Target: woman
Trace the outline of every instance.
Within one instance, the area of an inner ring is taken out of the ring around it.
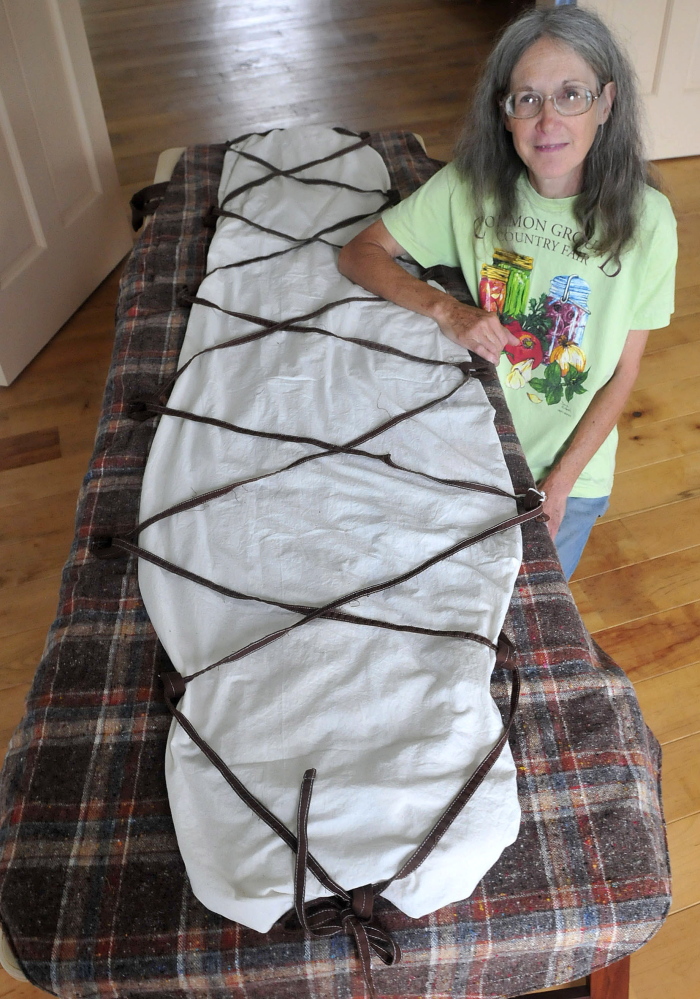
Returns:
[[[593,14],[573,6],[528,11],[506,28],[488,61],[453,161],[403,203],[390,210],[343,249],[338,263],[342,273],[369,290],[435,320],[444,336],[495,363],[532,474],[546,495],[545,510],[566,578],[572,575],[596,518],[606,511],[613,480],[617,422],[634,383],[649,330],[667,325],[673,309],[673,285],[677,251],[675,221],[668,201],[655,187],[642,154],[634,73],[604,23]],[[393,259],[407,252],[423,266],[460,266],[478,308],[466,305],[406,273]]]

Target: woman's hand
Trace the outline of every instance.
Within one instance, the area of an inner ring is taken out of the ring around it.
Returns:
[[[493,363],[497,363],[503,347],[509,344],[516,346],[521,342],[501,325],[496,314],[463,304],[450,295],[409,274],[395,262],[395,258],[406,252],[388,231],[382,221],[378,220],[360,233],[340,251],[338,263],[340,272],[351,280],[370,291],[399,305],[435,320],[444,335],[452,341],[480,355]]]
[[[452,341],[478,354],[496,365],[503,349],[507,345],[518,346],[520,342],[508,329],[502,326],[496,313],[486,312],[478,308],[466,305],[449,295],[445,296],[437,302],[433,316],[444,335]]]
[[[547,528],[552,539],[555,539],[565,513],[567,500],[572,487],[554,475],[548,476],[539,483],[537,488],[546,494],[546,499],[543,505],[543,510],[548,516]]]

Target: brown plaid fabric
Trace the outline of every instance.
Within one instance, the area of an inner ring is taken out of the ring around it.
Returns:
[[[366,995],[351,938],[305,939],[300,929],[282,921],[262,935],[206,910],[192,895],[175,840],[164,780],[164,746],[170,723],[156,676],[167,664],[139,597],[135,560],[99,561],[90,554],[90,538],[125,531],[136,523],[141,479],[155,423],[129,419],[129,400],[153,395],[174,371],[189,312],[177,299],[182,288],[196,289],[203,276],[211,231],[201,220],[216,198],[224,146],[192,147],[181,160],[160,207],[138,242],[125,270],[118,308],[115,348],[95,448],[79,499],[74,545],[63,575],[58,613],[0,780],[0,919],[30,981],[64,997],[235,997],[239,999],[349,999]],[[382,900],[381,919],[403,949],[403,962],[390,970],[378,965],[375,977],[380,994],[393,997],[503,997],[576,978],[637,949],[658,929],[669,907],[669,871],[659,793],[659,747],[645,726],[630,682],[589,638],[568,592],[544,524],[532,522],[523,527],[524,559],[505,626],[517,645],[524,686],[512,741],[523,813],[521,833],[468,899],[413,921]],[[408,133],[381,133],[372,137],[403,196],[438,169]],[[519,492],[533,484],[495,377],[486,382],[514,486]],[[492,693],[505,710],[507,680],[496,675]]]

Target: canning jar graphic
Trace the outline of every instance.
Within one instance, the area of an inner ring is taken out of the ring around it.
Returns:
[[[509,278],[509,271],[487,264],[483,264],[480,273],[479,298],[481,306],[485,311],[503,313],[506,299],[506,291]]]
[[[508,272],[508,276],[504,306],[502,310],[507,316],[518,316],[526,311],[528,300],[531,273],[535,258],[520,255],[510,250],[496,248],[493,254],[493,266]]]
[[[549,355],[556,345],[570,344],[581,345],[590,312],[587,307],[590,287],[586,281],[576,275],[559,275],[552,279],[547,299],[546,314],[553,322],[548,334],[549,346]]]

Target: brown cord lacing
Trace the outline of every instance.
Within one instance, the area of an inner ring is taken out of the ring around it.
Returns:
[[[274,471],[236,481],[174,505],[146,519],[122,537],[93,539],[92,553],[99,558],[115,558],[131,553],[165,570],[230,597],[276,606],[302,615],[298,621],[259,639],[186,677],[175,671],[160,674],[169,711],[235,792],[296,854],[294,884],[295,911],[305,931],[321,937],[348,930],[354,936],[364,975],[371,997],[376,995],[371,969],[371,950],[388,966],[401,960],[399,945],[373,920],[373,902],[390,884],[413,873],[433,850],[486,777],[507,742],[518,702],[520,682],[512,643],[502,634],[497,645],[483,636],[471,632],[435,630],[365,618],[338,609],[344,604],[399,584],[482,540],[542,515],[542,496],[534,489],[524,495],[524,512],[455,544],[397,576],[341,596],[318,608],[244,594],[195,574],[147,550],[129,540],[157,522],[228,494],[240,486],[272,477],[311,461],[344,453],[381,462],[394,469],[460,489],[484,492],[514,499],[519,498],[496,487],[466,480],[441,478],[394,463],[390,455],[361,450],[359,446],[401,422],[450,399],[479,369],[474,362],[449,362],[419,357],[374,341],[341,336],[321,327],[300,325],[339,306],[354,301],[383,302],[379,297],[355,296],[327,304],[307,314],[278,322],[229,310],[186,292],[179,301],[215,309],[259,326],[260,330],[204,349],[191,357],[160,390],[154,400],[133,400],[129,413],[134,420],[144,420],[155,414],[198,422],[240,434],[315,446],[318,450]],[[315,770],[307,770],[302,780],[296,836],[242,784],[176,706],[188,683],[214,668],[241,659],[313,620],[321,618],[418,634],[440,636],[472,641],[496,651],[496,665],[512,670],[512,686],[509,716],[500,738],[399,871],[390,879],[348,891],[338,884],[309,852],[307,828]],[[176,381],[198,357],[213,351],[241,345],[281,331],[326,336],[423,365],[447,367],[460,371],[463,380],[443,395],[388,420],[342,445],[308,437],[262,431],[166,406],[165,401]],[[292,242],[291,246],[276,253],[234,262],[223,267],[236,267],[270,258],[318,241],[334,246],[321,237],[376,213],[358,215],[322,229],[312,237],[300,239],[265,227],[223,208],[236,196],[275,177],[286,177],[306,184],[325,184],[355,191],[386,195],[385,191],[366,191],[341,182],[295,176],[301,171],[365,146],[370,139],[366,134],[356,142],[332,154],[284,171],[242,149],[236,153],[265,167],[270,172],[228,193],[220,208],[212,209],[205,225],[215,216],[231,217]],[[304,902],[307,869],[331,892],[333,897]],[[249,136],[228,143],[229,148]]]
[[[290,241],[294,244],[281,250],[221,265],[208,272],[207,276],[221,270],[228,270],[249,264],[272,259],[287,254],[293,250],[319,242],[338,250],[342,248],[342,244],[335,244],[323,238],[326,234],[362,221],[379,213],[397,202],[394,197],[388,197],[378,210],[360,214],[350,217],[318,231],[315,235],[305,238],[297,238],[283,232],[260,225],[240,214],[213,207],[205,218],[214,220],[218,217],[232,218],[241,221],[258,230]]]

